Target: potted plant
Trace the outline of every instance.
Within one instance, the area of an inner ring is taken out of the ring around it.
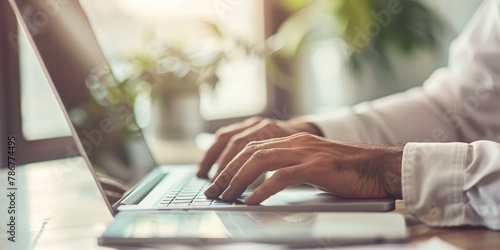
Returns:
[[[115,86],[108,87],[107,93],[121,99],[134,109],[135,118],[139,125],[148,126],[154,132],[155,136],[166,139],[183,139],[192,138],[203,130],[203,121],[200,115],[199,107],[200,103],[199,99],[200,91],[207,89],[215,90],[219,81],[218,72],[219,68],[229,62],[256,52],[251,44],[222,30],[217,24],[207,21],[200,21],[202,37],[186,37],[173,41],[160,40],[152,36],[147,37],[142,50],[133,52],[123,55],[123,62],[127,69],[128,75]],[[149,103],[148,108],[143,110],[137,105],[145,102]],[[150,111],[149,115],[142,114]]]

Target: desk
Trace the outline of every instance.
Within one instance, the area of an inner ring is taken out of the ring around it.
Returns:
[[[0,249],[108,249],[97,246],[97,237],[104,231],[106,224],[112,220],[112,215],[108,210],[90,174],[81,158],[72,158],[68,159],[31,164],[16,169],[17,192],[16,203],[17,214],[16,231],[16,243],[12,243],[6,240],[7,209],[6,196],[6,170],[0,171],[0,190],[2,203],[0,207]],[[500,232],[491,231],[486,229],[465,227],[461,228],[430,228],[418,222],[406,211],[402,202],[398,200],[396,212],[404,214],[411,231],[411,242],[423,241],[436,236],[456,246],[468,249],[500,249]]]

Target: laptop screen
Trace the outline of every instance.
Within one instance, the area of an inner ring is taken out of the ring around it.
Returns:
[[[129,188],[133,186],[152,168],[156,165],[139,128],[135,122],[130,103],[123,97],[127,90],[115,81],[86,16],[78,0],[52,0],[48,1],[30,0],[14,0],[23,19],[25,32],[31,36],[40,59],[59,97],[79,140],[83,149],[88,156],[94,170],[98,176],[106,176],[117,180]]]

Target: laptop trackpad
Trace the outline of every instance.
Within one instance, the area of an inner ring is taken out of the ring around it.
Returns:
[[[261,204],[265,206],[290,206],[289,209],[296,210],[300,210],[302,206],[312,206],[316,208],[316,211],[386,211],[394,209],[394,199],[355,199],[341,198],[308,186],[300,185],[302,186],[288,188],[274,195]]]

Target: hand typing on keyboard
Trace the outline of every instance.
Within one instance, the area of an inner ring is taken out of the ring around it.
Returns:
[[[254,117],[238,123],[222,128],[216,132],[216,139],[214,143],[208,150],[199,164],[199,169],[197,174],[199,177],[206,178],[209,171],[216,162],[218,166],[217,172],[212,179],[212,181],[224,170],[231,160],[251,142],[275,138],[286,137],[301,132],[307,132],[313,134],[320,135],[321,133],[314,125],[298,120],[293,120],[288,122],[266,119],[259,117]]]
[[[234,201],[246,190],[248,186],[264,173],[268,171],[276,171],[273,176],[264,182],[249,196],[245,200],[248,205],[258,204],[287,187],[306,183],[338,196],[353,198],[401,198],[401,166],[403,146],[379,146],[340,142],[324,138],[307,133],[298,133],[290,136],[250,142],[238,153],[228,161],[227,165],[223,165],[220,173],[216,176],[214,182],[205,190],[205,195],[210,198],[220,197],[225,201]],[[203,166],[205,159],[200,167],[200,172],[204,173]],[[215,143],[213,147],[218,147]]]

